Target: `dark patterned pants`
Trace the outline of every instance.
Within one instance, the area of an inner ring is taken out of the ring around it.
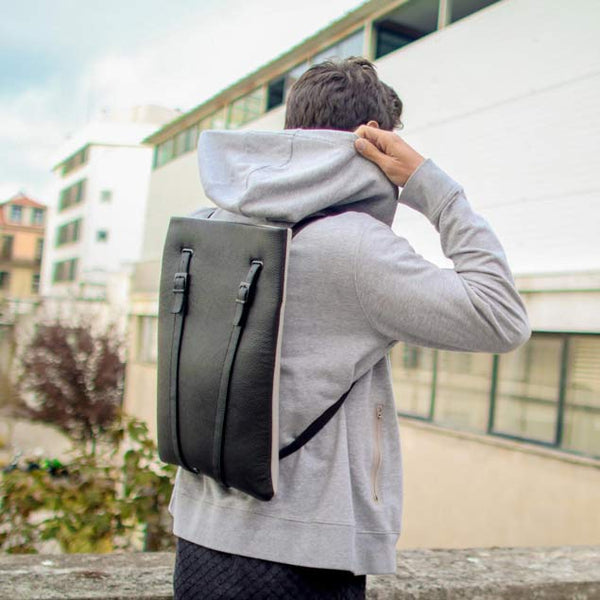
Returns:
[[[178,537],[174,578],[174,600],[354,600],[364,600],[366,596],[366,575],[356,576],[347,571],[302,567],[225,553],[194,544]]]

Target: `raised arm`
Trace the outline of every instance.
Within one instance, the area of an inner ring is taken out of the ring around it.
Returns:
[[[439,233],[443,252],[454,264],[454,269],[441,269],[416,253],[405,238],[396,235],[385,225],[374,221],[363,231],[356,257],[356,290],[366,316],[374,328],[386,337],[420,345],[463,351],[506,352],[514,349],[526,341],[531,333],[526,311],[517,290],[501,244],[488,223],[472,210],[462,188],[432,161],[419,156],[418,165],[407,174],[407,163],[389,153],[389,145],[385,155],[384,172],[392,171],[392,176],[404,184],[399,201],[424,214]],[[404,156],[411,155],[404,146],[395,150]],[[380,132],[398,138],[391,132]]]

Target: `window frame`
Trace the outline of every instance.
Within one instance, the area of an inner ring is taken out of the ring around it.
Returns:
[[[597,337],[600,341],[600,334],[593,332],[570,332],[534,331],[531,336],[544,337],[558,337],[561,341],[558,384],[556,389],[557,397],[553,440],[549,441],[509,433],[497,430],[494,426],[495,414],[498,398],[498,381],[500,364],[503,354],[488,354],[492,363],[489,385],[487,425],[485,431],[477,430],[473,432],[558,450],[567,453],[597,459],[600,455],[593,454],[568,448],[563,445],[563,435],[565,424],[566,399],[567,393],[569,350],[574,337],[584,336]],[[399,417],[427,422],[450,429],[462,430],[458,427],[435,420],[435,406],[437,390],[438,360],[440,350],[434,349],[432,370],[430,404],[428,414],[411,413],[397,408],[396,412]]]

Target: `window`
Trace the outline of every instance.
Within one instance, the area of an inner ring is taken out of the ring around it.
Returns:
[[[10,272],[4,271],[0,271],[0,290],[6,291],[9,287],[10,283]]]
[[[399,414],[428,420],[460,429],[473,430],[600,457],[600,335],[535,333],[527,343],[516,350],[502,355],[441,351],[398,343],[390,354],[392,378]]]
[[[41,261],[43,254],[44,239],[42,238],[38,238],[36,242],[35,259],[35,260],[40,261]]]
[[[437,25],[439,6],[438,0],[412,0],[403,4],[374,23],[375,45],[375,59],[382,57],[430,33],[436,31]]]
[[[33,208],[31,214],[31,224],[34,225],[43,225],[44,223],[44,210],[40,208]]]
[[[13,222],[20,223],[22,220],[22,216],[23,210],[22,206],[18,205],[11,205],[10,208],[9,220]]]
[[[81,225],[82,219],[78,219],[66,223],[57,229],[56,245],[59,246],[66,244],[75,242],[80,239]]]
[[[88,147],[86,146],[67,159],[63,164],[62,173],[63,176],[74,170],[78,168],[87,162],[88,154]]]
[[[157,347],[158,325],[158,318],[154,316],[148,316],[144,315],[137,317],[137,335],[136,354],[138,362],[153,363],[157,362]]]
[[[342,59],[354,56],[363,56],[364,34],[364,29],[361,29],[317,54],[312,58],[311,63],[316,64],[331,59]]]
[[[488,406],[493,362],[492,357],[488,354],[442,351],[438,351],[437,362],[434,418],[438,422],[466,429],[481,431],[486,431],[489,412]]]
[[[589,453],[600,456],[600,336],[574,336],[569,339],[567,355],[565,390],[565,406],[564,423],[562,435],[564,447],[574,450]]]
[[[180,132],[175,136],[174,141],[174,145],[173,156],[175,157],[180,155],[187,151],[186,144],[186,140],[187,134],[185,130]]]
[[[108,239],[108,231],[106,230],[97,230],[96,235],[96,241],[101,242],[106,242]]]
[[[188,128],[185,132],[185,151],[194,151],[197,147],[199,131],[199,126],[195,125]]]
[[[112,200],[112,191],[110,190],[105,190],[107,189],[100,191],[100,201],[103,203],[110,203]]]
[[[454,22],[497,2],[499,0],[452,0],[449,5],[450,9],[450,22]]]
[[[500,356],[499,361],[494,422],[494,431],[549,442],[553,442],[555,434],[562,345],[562,338],[558,336],[536,336],[523,346],[513,352]]]
[[[85,180],[81,180],[62,190],[59,199],[59,211],[63,211],[72,206],[80,203],[84,200],[85,188]]]
[[[429,417],[433,384],[435,354],[434,350],[405,344],[399,344],[391,351],[390,358],[393,382],[396,391],[397,407],[402,412],[417,416]]]
[[[229,108],[228,127],[232,128],[236,128],[256,118],[265,112],[266,104],[266,87],[259,87],[250,93],[234,101]]]
[[[285,76],[276,79],[270,82],[267,87],[267,97],[266,110],[268,111],[283,104],[285,99],[285,87],[286,81]]]
[[[0,253],[0,259],[5,260],[10,260],[13,255],[13,250],[14,236],[9,235],[5,235],[2,239],[2,245]]]
[[[155,153],[155,167],[159,167],[170,161],[174,156],[174,142],[173,137],[160,144],[156,146]]]
[[[53,281],[57,283],[63,282],[74,281],[76,277],[77,265],[78,260],[76,258],[57,262],[54,264],[53,275]]]
[[[221,129],[225,128],[226,122],[226,109],[223,107],[197,123],[178,133],[169,139],[154,147],[153,169],[160,167],[182,154],[195,150],[197,146],[199,133],[203,130],[208,129]]]
[[[32,276],[31,287],[31,293],[35,294],[39,293],[40,278],[40,274],[35,272]]]

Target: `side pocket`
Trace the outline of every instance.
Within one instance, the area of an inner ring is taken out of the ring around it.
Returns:
[[[381,435],[383,408],[383,404],[377,404],[375,408],[374,427],[374,452],[371,483],[372,483],[372,497],[375,502],[380,502],[379,480],[379,476],[382,460]]]

